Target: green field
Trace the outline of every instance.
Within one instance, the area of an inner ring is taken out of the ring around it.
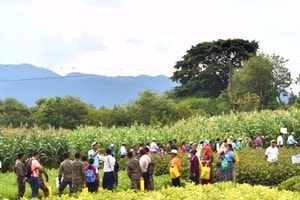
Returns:
[[[281,127],[286,127],[289,132],[294,131],[299,140],[300,128],[300,110],[291,110],[289,111],[268,111],[233,114],[208,118],[200,116],[180,121],[171,127],[157,127],[135,126],[121,128],[87,127],[81,127],[73,131],[50,129],[46,130],[22,128],[18,129],[4,128],[0,129],[0,159],[3,165],[0,175],[0,198],[14,199],[17,191],[15,176],[12,171],[16,153],[21,151],[27,153],[33,150],[39,150],[41,157],[41,162],[49,170],[53,199],[57,198],[56,193],[55,180],[58,165],[62,159],[61,154],[67,151],[74,155],[75,151],[85,154],[94,140],[98,141],[101,147],[106,147],[113,143],[118,147],[122,141],[126,141],[129,145],[150,142],[152,137],[156,138],[158,142],[165,144],[170,140],[177,139],[178,143],[182,141],[200,141],[206,139],[213,140],[218,137],[224,139],[232,135],[236,138],[241,137],[246,141],[248,137],[262,133],[265,137],[265,147],[269,141],[276,138]],[[205,198],[218,199],[228,195],[230,199],[298,199],[300,194],[293,192],[277,191],[276,187],[283,181],[289,178],[300,174],[300,166],[291,164],[291,154],[300,153],[300,148],[295,149],[280,149],[279,161],[271,165],[266,162],[263,151],[251,149],[245,149],[239,153],[240,161],[236,167],[237,172],[236,183],[230,183],[214,184],[210,186],[192,186],[187,181],[183,181],[186,187],[178,188],[169,188],[170,182],[168,172],[169,156],[156,158],[156,166],[155,179],[156,191],[148,193],[135,193],[128,191],[129,181],[124,171],[120,172],[120,185],[113,194],[106,192],[102,192],[94,199],[121,199],[125,195],[132,199],[154,199],[174,199],[179,198],[192,199],[196,196]],[[188,165],[185,157],[181,157],[185,171],[182,177],[188,181]],[[92,199],[92,196],[81,196],[82,199]],[[30,195],[28,183],[26,197]],[[125,160],[119,162],[124,167]],[[70,198],[68,195],[62,198]]]

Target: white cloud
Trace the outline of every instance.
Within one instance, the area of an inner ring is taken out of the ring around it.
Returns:
[[[209,1],[197,0],[99,0],[29,0],[24,3],[17,1],[10,3],[0,2],[0,10],[3,16],[0,20],[0,30],[2,34],[0,42],[4,48],[0,50],[0,63],[21,63],[25,62],[41,66],[47,66],[60,73],[64,74],[74,70],[89,73],[96,73],[106,75],[133,75],[146,74],[155,75],[159,74],[172,75],[174,65],[185,53],[191,46],[204,41],[210,41],[219,39],[238,38],[260,41],[260,51],[270,54],[275,53],[291,61],[289,65],[295,77],[299,72],[299,48],[300,20],[297,15],[300,4],[297,0],[282,1],[278,0],[252,1],[228,0],[213,0]]]

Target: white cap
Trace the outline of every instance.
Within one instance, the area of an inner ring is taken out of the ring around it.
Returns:
[[[170,154],[177,154],[177,150],[176,149],[172,149],[169,153]]]

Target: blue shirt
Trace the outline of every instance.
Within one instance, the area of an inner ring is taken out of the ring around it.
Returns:
[[[234,160],[234,152],[233,151],[229,151],[225,156],[225,158],[226,158],[228,162],[233,162]]]
[[[94,159],[94,163],[93,163],[96,168],[99,168],[99,153],[98,153],[94,156],[93,156],[95,153],[96,152],[92,149],[88,151],[88,155],[89,159],[92,158]]]

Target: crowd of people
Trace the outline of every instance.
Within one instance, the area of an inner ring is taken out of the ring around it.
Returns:
[[[175,139],[164,146],[156,143],[156,138],[152,139],[151,143],[141,144],[137,148],[134,143],[129,149],[124,141],[116,153],[113,143],[107,149],[99,148],[97,142],[93,142],[86,155],[75,153],[74,160],[70,160],[70,153],[63,153],[63,160],[60,164],[58,172],[58,195],[61,195],[66,187],[69,186],[70,194],[81,192],[86,185],[89,193],[97,192],[100,184],[100,180],[99,171],[101,162],[103,166],[102,189],[113,190],[114,186],[118,186],[118,175],[119,165],[115,157],[117,153],[121,159],[127,159],[126,166],[126,171],[131,183],[130,188],[136,191],[141,189],[150,190],[154,190],[154,182],[153,177],[155,165],[154,154],[163,156],[169,154],[170,156],[170,171],[171,185],[179,187],[182,170],[181,161],[178,156],[180,154],[186,155],[186,159],[188,159],[190,164],[189,170],[190,174],[190,180],[196,184],[208,184],[217,181],[235,181],[235,164],[238,160],[237,152],[243,148],[242,138],[234,139],[232,136],[224,140],[217,139],[213,142],[205,140],[198,143],[194,142],[187,143],[183,142],[179,145]],[[25,157],[23,153],[18,154],[15,166],[15,171],[17,176],[18,194],[19,199],[24,196],[26,182],[29,183],[32,191],[31,196],[38,197],[38,190],[42,189],[45,197],[49,195],[49,190],[46,185],[42,175],[43,173],[47,182],[49,178],[47,172],[40,163],[38,152],[34,152],[31,157],[25,161]],[[265,152],[266,158],[268,162],[272,162],[276,161],[279,154],[278,147],[284,146],[283,135],[279,134],[277,141],[271,140],[270,145]],[[248,147],[253,148],[262,149],[264,137],[261,135],[254,139],[250,139],[247,143]],[[286,142],[287,147],[293,147],[297,142],[294,138],[294,133],[291,133]],[[214,177],[212,164],[214,160],[214,155],[217,155],[216,162],[216,173]],[[26,177],[26,168],[30,162],[30,174]],[[100,153],[105,150],[104,154]],[[216,180],[213,180],[215,176]]]

